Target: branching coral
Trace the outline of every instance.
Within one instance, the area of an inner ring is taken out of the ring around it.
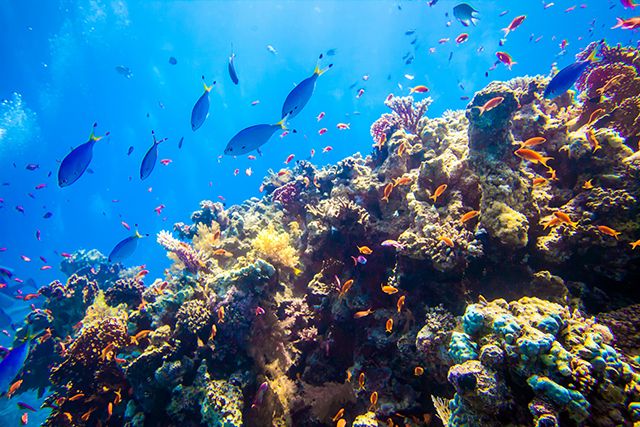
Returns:
[[[290,234],[285,231],[277,231],[273,225],[271,225],[258,233],[252,243],[253,248],[258,256],[263,258],[269,262],[283,267],[294,268],[299,264],[299,258],[296,250],[292,245]]]
[[[199,253],[191,246],[174,238],[171,234],[163,230],[157,234],[157,242],[176,257],[185,267],[190,273],[197,273],[203,266]]]

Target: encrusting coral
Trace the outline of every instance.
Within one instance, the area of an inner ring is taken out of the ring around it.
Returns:
[[[637,49],[600,46],[603,61],[591,65],[576,87],[581,92],[575,100],[570,92],[550,101],[542,96],[549,78],[527,77],[492,83],[474,95],[465,111],[448,111],[438,118],[424,117],[431,100],[389,96],[386,103],[394,111],[372,124],[373,152],[366,156],[358,154],[321,168],[302,160],[285,173],[270,172],[261,183],[262,195],[226,209],[222,204],[204,200],[191,218],[156,236],[174,263],[163,276],[145,285],[147,270],[109,263],[96,251],[76,253],[62,262],[68,283],[53,282],[39,291],[45,302],[28,316],[18,335],[25,338],[31,328],[39,331],[21,376],[26,388],[51,389],[49,425],[182,425],[315,426],[346,422],[352,425],[426,425],[444,421],[449,426],[631,425],[640,422],[640,398],[636,304],[640,298],[640,288],[628,285],[640,279],[639,223],[640,167],[632,158],[637,122],[633,107],[617,100],[636,97]],[[47,354],[54,352],[51,382],[47,381]],[[494,109],[479,108],[495,97],[503,99]],[[589,116],[599,107],[604,111],[589,124]]]

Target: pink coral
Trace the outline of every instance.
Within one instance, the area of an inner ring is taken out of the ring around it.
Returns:
[[[197,273],[201,266],[202,265],[198,255],[194,248],[188,244],[175,239],[171,234],[163,230],[158,233],[156,241],[168,251],[176,255],[179,260],[183,263],[188,271],[192,273]]]
[[[429,98],[416,102],[412,96],[402,97],[390,96],[385,101],[385,105],[393,110],[393,114],[384,114],[371,126],[370,131],[371,135],[376,143],[380,145],[387,139],[390,133],[400,128],[413,134],[416,134],[420,120],[425,114],[433,99]]]

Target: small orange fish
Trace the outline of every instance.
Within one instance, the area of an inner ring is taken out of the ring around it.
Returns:
[[[95,408],[91,408],[87,411],[81,416],[81,420],[86,423],[89,419],[91,415],[97,408],[93,407]]]
[[[419,85],[412,88],[410,88],[410,94],[413,94],[414,92],[421,93],[425,93],[429,91],[428,87],[427,87],[423,85]]]
[[[361,390],[365,390],[365,376],[364,372],[361,372],[358,378],[359,388]]]
[[[407,148],[407,146],[406,142],[402,142],[399,146],[397,152],[398,156],[401,157],[402,157]]]
[[[546,142],[546,138],[542,137],[532,137],[521,143],[521,148],[529,148],[537,146],[545,142]]]
[[[75,401],[80,399],[84,397],[86,395],[83,393],[78,393],[68,399],[70,401]]]
[[[524,148],[520,148],[514,152],[514,154],[524,160],[530,161],[535,164],[540,163],[547,167],[548,167],[547,163],[549,160],[553,160],[553,157],[544,157],[539,153],[535,151],[528,149]]]
[[[537,187],[545,185],[549,182],[548,181],[546,178],[541,177],[537,177],[533,179],[532,184],[535,187]]]
[[[345,411],[344,408],[340,408],[337,413],[336,413],[332,419],[333,422],[335,422],[343,416]]]
[[[561,220],[555,216],[543,224],[545,230],[549,227],[553,227],[559,224],[560,224]]]
[[[512,60],[514,59],[506,52],[500,51],[496,52],[496,56],[500,62],[501,62],[507,66],[510,71],[512,67],[512,66],[518,63]]]
[[[398,292],[398,290],[396,287],[389,285],[381,284],[381,288],[383,292],[389,295],[390,295],[394,294]]]
[[[588,190],[593,189],[594,187],[592,183],[592,179],[585,181],[583,185],[582,186],[583,189]]]
[[[7,395],[8,398],[11,398],[20,387],[23,382],[23,380],[21,379],[13,383],[9,388]]]
[[[221,248],[219,249],[214,250],[213,255],[216,256],[232,257],[233,255],[232,253],[224,249]]]
[[[382,200],[386,202],[390,201],[389,200],[389,197],[392,192],[393,188],[394,188],[393,183],[389,183],[384,187]]]
[[[110,360],[113,355],[115,346],[113,342],[111,342],[105,346],[101,352],[101,360]]]
[[[69,423],[72,423],[73,419],[72,415],[68,412],[64,412],[62,415],[67,419]]]
[[[640,239],[633,242],[628,243],[630,244],[632,250],[635,249],[636,249],[636,247],[640,246]]]
[[[131,338],[131,342],[136,345],[139,345],[139,341],[147,337],[152,331],[150,330],[142,330],[137,333],[133,336]]]
[[[603,108],[598,108],[591,113],[588,121],[586,125],[587,127],[591,126],[598,118],[602,116],[605,111]]]
[[[224,306],[220,306],[217,311],[218,321],[218,323],[224,323],[225,311],[225,310]]]
[[[400,296],[397,302],[397,312],[400,313],[404,305],[406,297],[407,296],[404,295]]]
[[[424,373],[424,368],[420,366],[416,366],[414,369],[414,376],[422,376]]]
[[[113,410],[113,403],[111,402],[109,402],[107,406],[107,412],[108,416],[107,421],[112,416]]]
[[[593,153],[595,153],[598,149],[602,148],[597,138],[593,129],[589,128],[586,133],[586,137],[591,147]]]
[[[493,109],[500,105],[504,100],[504,98],[499,96],[491,99],[487,101],[484,105],[475,107],[480,110],[480,114],[478,115],[483,115],[484,113]]]
[[[454,246],[454,243],[452,239],[448,237],[444,236],[440,236],[439,235],[438,240],[443,242],[447,246],[451,248],[455,247]]]
[[[50,328],[49,327],[45,329],[45,333],[41,336],[38,339],[39,343],[42,343],[47,341],[52,336],[52,332]]]
[[[411,181],[412,181],[410,177],[404,176],[405,177],[400,177],[395,179],[394,182],[394,187],[398,186],[399,185],[405,185],[411,183]]]
[[[474,210],[473,210],[463,214],[460,218],[461,225],[472,219],[476,217],[480,214],[480,211]]]
[[[547,172],[550,176],[549,180],[552,181],[558,181],[557,175],[556,174],[556,170],[550,167],[548,167],[548,171]]]
[[[375,311],[370,308],[368,309],[363,311],[359,311],[354,314],[353,318],[356,319],[357,319],[368,316],[374,312]]]
[[[211,332],[209,337],[209,341],[212,341],[215,337],[217,334],[217,327],[214,323],[211,328]]]
[[[345,419],[343,418],[342,418],[338,420],[336,424],[336,427],[345,427],[347,423]]]
[[[618,240],[618,235],[622,233],[620,232],[619,232],[607,226],[601,225],[596,227],[598,228],[597,229],[604,234],[614,237]]]
[[[428,197],[434,201],[434,203],[436,202],[438,197],[442,195],[443,193],[447,188],[447,184],[440,184],[442,185],[438,186],[432,196]]]
[[[352,376],[352,374],[350,370],[346,370],[346,382],[349,382],[350,383]]]
[[[372,254],[374,252],[367,246],[360,246],[362,247],[358,247],[358,249],[361,254],[368,255]]]
[[[567,224],[574,228],[577,226],[577,222],[573,222],[567,214],[561,211],[555,211],[553,214],[563,223]]]
[[[349,279],[343,284],[339,293],[339,297],[341,298],[342,297],[349,291],[352,286],[354,282],[354,280],[353,279]]]
[[[370,402],[372,407],[374,407],[377,405],[378,399],[378,392],[376,391],[372,393],[371,392],[370,398]]]
[[[121,393],[120,389],[116,390],[114,392],[116,396],[114,400],[114,404],[117,405],[122,401],[121,394]]]
[[[26,412],[22,414],[21,419],[21,423],[22,425],[26,425],[28,422],[28,413]]]
[[[394,319],[390,318],[386,321],[385,327],[385,331],[388,333],[392,333],[393,327],[393,320]]]

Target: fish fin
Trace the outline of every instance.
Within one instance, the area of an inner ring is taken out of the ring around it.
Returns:
[[[333,64],[329,64],[327,67],[321,70],[318,70],[317,69],[316,74],[321,75],[325,73],[330,69],[332,68]]]
[[[622,19],[618,17],[616,18],[617,22],[615,26],[611,27],[611,29],[614,29],[622,27],[624,23],[623,19]]]
[[[95,133],[95,129],[97,126],[97,122],[94,122],[89,138],[89,140],[94,141],[98,141],[104,137],[101,136],[96,136]],[[108,133],[104,136],[106,136],[110,133]]]
[[[600,58],[597,58],[596,55],[598,52],[598,46],[596,46],[591,52],[585,61],[590,62],[599,62],[603,59]]]
[[[140,234],[138,230],[136,230],[134,236],[137,238],[141,238],[144,236]]]
[[[510,31],[509,27],[504,27],[506,28],[502,28],[501,31],[503,31],[505,33],[504,36],[506,38],[510,32],[511,30]]]
[[[279,126],[280,126],[282,130],[288,130],[287,126],[286,128],[286,123],[285,123],[289,115],[288,113],[287,115],[275,124]]]

